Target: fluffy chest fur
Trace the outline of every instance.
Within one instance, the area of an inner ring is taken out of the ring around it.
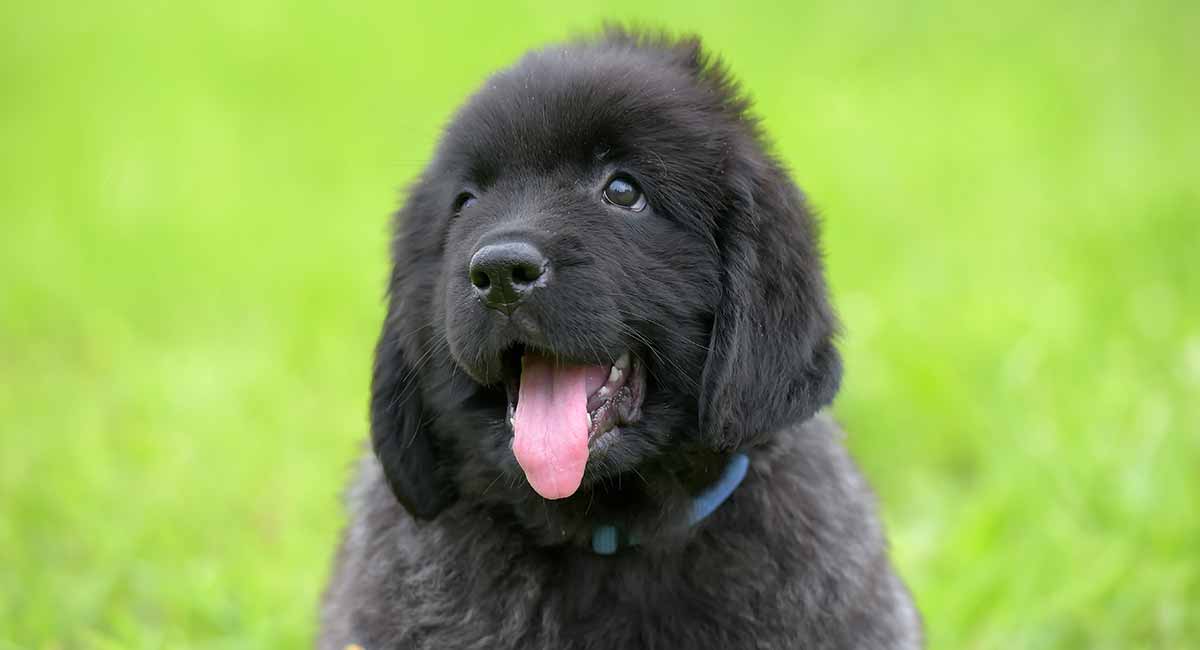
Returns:
[[[320,647],[339,650],[355,642],[367,650],[398,648],[918,648],[919,624],[908,595],[889,566],[870,494],[838,441],[838,431],[830,420],[820,417],[784,436],[781,444],[752,453],[750,475],[729,501],[677,545],[628,549],[607,558],[575,546],[535,547],[512,520],[460,503],[431,522],[418,523],[396,504],[372,458],[364,461],[361,476],[351,496],[353,520],[339,555],[323,613],[325,630]]]

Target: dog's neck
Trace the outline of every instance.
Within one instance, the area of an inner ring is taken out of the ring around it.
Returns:
[[[739,452],[731,456],[718,480],[693,498],[688,516],[688,525],[693,526],[708,516],[727,500],[745,477],[749,464],[748,455]],[[621,546],[636,546],[640,541],[635,533],[622,535],[620,529],[612,524],[598,524],[593,528],[591,545],[593,552],[599,555],[614,555]]]
[[[730,454],[701,449],[694,450],[659,459],[630,472],[610,477],[588,487],[569,499],[545,500],[515,484],[506,485],[494,481],[472,485],[467,500],[487,509],[489,518],[498,523],[507,519],[521,529],[534,545],[546,548],[572,548],[603,556],[606,552],[655,552],[679,547],[690,537],[693,525],[720,507],[736,492],[747,472],[748,456],[741,453]]]

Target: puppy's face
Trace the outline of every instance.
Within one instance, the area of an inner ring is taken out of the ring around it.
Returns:
[[[775,427],[788,409],[777,402],[792,399],[797,413],[810,413],[824,396],[811,389],[823,378],[794,376],[814,366],[813,345],[827,344],[832,328],[807,220],[794,189],[762,152],[738,101],[719,72],[706,67],[695,45],[648,48],[620,40],[532,54],[512,69],[496,75],[458,113],[400,217],[391,311],[380,343],[373,398],[374,442],[394,490],[412,510],[504,475],[547,499],[565,499],[670,453],[693,448],[730,448],[743,439],[728,433],[760,419]],[[779,372],[773,383],[801,382],[807,394],[776,395],[777,389],[752,385],[761,373],[735,365],[761,363],[769,373],[779,361],[751,358],[768,337],[801,349],[796,367]],[[769,286],[747,286],[761,269],[782,307],[752,303]],[[782,209],[781,224],[756,225],[755,202],[761,210]],[[740,412],[759,396],[766,414]]]
[[[492,414],[500,425],[479,440],[484,449],[500,466],[518,462],[533,489],[546,498],[570,497],[584,481],[627,469],[658,449],[689,418],[695,422],[698,379],[720,291],[719,256],[706,214],[724,201],[719,152],[709,151],[708,134],[681,124],[679,103],[637,92],[636,79],[622,78],[620,68],[537,66],[501,77],[477,96],[454,124],[443,155],[446,244],[433,317],[441,322],[454,362],[491,397]],[[528,96],[530,84],[553,90]]]

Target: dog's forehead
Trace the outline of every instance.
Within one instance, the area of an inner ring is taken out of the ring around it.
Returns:
[[[470,169],[471,176],[486,179],[513,168],[547,169],[567,165],[587,165],[617,160],[654,168],[668,159],[681,160],[700,167],[717,165],[723,154],[725,136],[712,125],[726,120],[722,99],[697,80],[689,71],[644,52],[564,48],[532,53],[512,67],[496,74],[465,104],[448,128],[443,144],[444,157]]]

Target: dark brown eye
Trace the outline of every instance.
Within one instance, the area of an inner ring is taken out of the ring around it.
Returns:
[[[632,179],[624,176],[618,176],[611,179],[602,193],[604,200],[613,205],[633,211],[640,211],[646,207],[646,200],[641,190]]]
[[[475,204],[477,200],[475,196],[468,192],[462,192],[456,198],[453,207],[453,214],[457,216],[464,210]]]

